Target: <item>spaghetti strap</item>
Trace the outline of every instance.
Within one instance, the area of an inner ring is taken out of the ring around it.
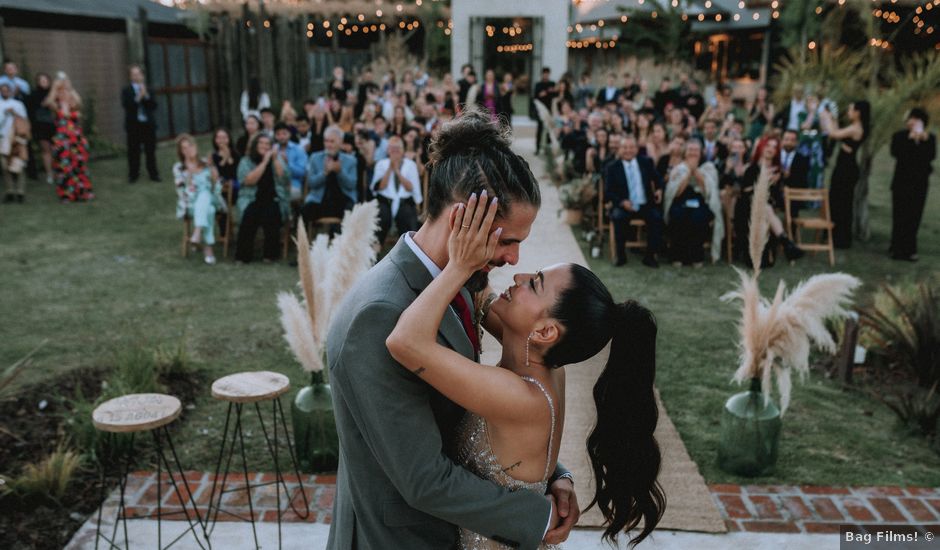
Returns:
[[[551,416],[551,428],[549,437],[547,454],[545,470],[543,476],[543,481],[547,480],[551,471],[551,457],[553,445],[553,439],[556,426],[556,415],[553,401],[549,393],[543,385],[537,380],[531,377],[525,376],[520,377],[526,381],[535,384],[541,391],[547,399]]]

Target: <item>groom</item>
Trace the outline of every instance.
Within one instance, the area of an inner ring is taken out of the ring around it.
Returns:
[[[447,264],[448,215],[453,205],[486,188],[489,197],[498,197],[500,210],[492,228],[503,227],[502,236],[489,266],[474,275],[454,301],[438,332],[439,340],[471,360],[480,356],[473,318],[471,293],[485,289],[489,269],[518,262],[519,245],[528,235],[540,204],[539,187],[525,161],[511,151],[509,138],[485,115],[472,109],[442,128],[432,144],[432,172],[427,201],[428,219],[418,232],[404,235],[386,257],[365,275],[344,298],[329,329],[327,345],[336,421],[340,437],[340,455],[335,502],[328,546],[329,550],[368,549],[438,550],[456,548],[458,525],[514,548],[535,549],[542,540],[555,544],[565,540],[580,515],[570,475],[559,465],[549,483],[557,508],[545,497],[523,490],[511,492],[456,465],[453,452],[458,436],[455,431],[464,411],[393,360],[384,346],[401,313]]]

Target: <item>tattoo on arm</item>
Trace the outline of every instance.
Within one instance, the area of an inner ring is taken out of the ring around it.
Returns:
[[[521,461],[517,461],[517,462],[503,469],[504,472],[507,473],[512,471],[516,468],[521,465]]]
[[[419,368],[412,371],[415,375],[420,376],[422,373],[426,371],[426,368],[422,367]]]

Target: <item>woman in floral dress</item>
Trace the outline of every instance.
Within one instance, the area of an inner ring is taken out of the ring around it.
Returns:
[[[44,104],[55,113],[55,134],[52,141],[53,165],[53,173],[58,195],[63,202],[87,201],[94,198],[91,183],[87,175],[88,145],[79,122],[80,118],[81,98],[72,86],[68,76],[63,72],[58,72]]]

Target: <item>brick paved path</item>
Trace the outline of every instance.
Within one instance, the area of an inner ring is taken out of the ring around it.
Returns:
[[[940,488],[900,487],[830,487],[812,486],[711,484],[708,488],[730,531],[789,533],[838,533],[840,523],[932,525],[940,531]],[[303,477],[304,490],[308,498],[311,512],[306,521],[287,508],[288,495],[281,494],[282,521],[330,523],[335,487],[335,476],[312,475]],[[129,477],[126,496],[129,516],[145,516],[156,512],[156,474],[152,472],[134,472]],[[275,486],[269,485],[254,490],[254,511],[259,521],[276,522],[277,506]],[[201,514],[207,508],[213,473],[187,472],[186,477]],[[226,493],[223,499],[223,508],[246,519],[249,515],[245,491]],[[164,513],[181,513],[178,498],[169,491],[165,476],[162,505]],[[302,499],[294,476],[285,476],[292,500],[298,508],[302,508]],[[244,486],[241,474],[230,474],[227,481],[228,488]],[[273,474],[250,474],[253,483],[273,481]],[[218,521],[229,521],[234,519],[221,513]],[[116,504],[116,494],[109,497],[109,504]]]
[[[940,488],[898,487],[823,487],[817,486],[749,485],[711,484],[709,488],[729,530],[782,533],[839,533],[839,524],[905,524],[928,525],[935,529],[940,528]]]

